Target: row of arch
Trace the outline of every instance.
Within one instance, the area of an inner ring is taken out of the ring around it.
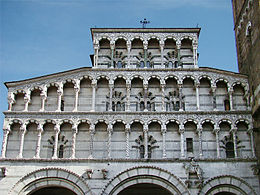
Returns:
[[[126,38],[124,35],[124,33],[121,33],[114,37],[115,36],[110,36],[100,35],[94,38],[94,47],[96,46],[100,46],[100,42],[106,40],[112,45],[116,45],[123,41],[125,42],[125,44],[130,46],[131,45],[135,44],[135,42],[140,40],[142,44],[146,45],[147,44],[148,45],[154,42],[155,41],[157,42],[158,40],[158,44],[167,46],[169,43],[167,42],[174,42],[181,45],[181,44],[185,43],[186,40],[192,41],[192,44],[197,44],[197,35],[190,36],[188,35],[181,35],[180,33],[180,36],[170,35],[166,35],[166,37],[161,37],[154,35],[148,36],[150,37],[144,36],[146,37],[138,36],[137,36],[133,34],[127,34],[131,36],[132,35],[133,37]],[[163,36],[163,34],[160,35]]]
[[[209,76],[201,76],[198,81],[192,76],[186,75],[181,82],[176,76],[168,76],[162,81],[157,75],[150,76],[146,82],[143,77],[137,75],[133,77],[131,81],[127,80],[124,76],[120,75],[113,79],[115,80],[111,80],[106,76],[101,76],[97,77],[97,80],[93,80],[91,77],[85,76],[79,79],[69,79],[59,83],[50,83],[44,86],[35,86],[27,90],[19,90],[12,92],[9,91],[8,102],[9,100],[9,111],[19,111],[26,110],[37,111],[44,111],[43,105],[46,99],[49,105],[51,104],[56,106],[55,108],[46,109],[46,111],[57,111],[57,102],[61,102],[59,105],[62,106],[62,101],[69,105],[70,103],[71,110],[78,111],[78,106],[80,111],[90,110],[94,111],[95,109],[93,104],[96,104],[96,96],[103,99],[98,102],[106,101],[105,95],[107,95],[112,97],[113,90],[118,90],[128,97],[124,101],[129,104],[136,99],[130,96],[136,95],[143,88],[151,89],[152,93],[158,96],[156,102],[164,101],[163,95],[167,96],[169,92],[178,91],[182,88],[190,88],[186,95],[195,97],[200,95],[200,89],[198,89],[198,94],[193,91],[195,88],[201,88],[203,95],[205,95],[213,97],[214,95],[223,96],[223,103],[226,95],[231,103],[233,99],[234,99],[234,103],[244,105],[247,110],[248,103],[248,88],[246,84],[239,81],[234,81],[231,86],[226,79],[221,78],[217,79],[213,82]],[[11,109],[13,105],[19,105],[18,108]],[[208,99],[208,103],[212,103],[213,100]],[[234,98],[229,95],[234,93]],[[63,98],[58,99],[61,95]],[[48,101],[48,97],[52,100]],[[162,98],[159,100],[159,95]],[[129,111],[131,109],[124,109]]]
[[[168,191],[173,194],[191,194],[189,190],[181,179],[172,173],[159,167],[143,166],[129,168],[110,179],[101,192],[102,195],[117,194],[135,184],[150,183],[158,186]],[[48,181],[51,181],[54,187],[63,187],[66,189],[70,190],[78,195],[89,194],[93,194],[90,186],[77,174],[65,169],[52,167],[52,168],[39,169],[28,174],[18,181],[10,191],[9,194],[12,195],[17,192],[22,195],[25,194],[30,194],[44,188],[49,187]],[[240,194],[244,195],[251,194],[257,195],[256,191],[252,187],[252,186],[242,179],[231,175],[220,175],[209,179],[204,183],[198,194],[201,195],[208,195],[216,193],[220,195],[225,194]]]
[[[237,141],[239,138],[245,141],[244,144],[248,156],[254,156],[254,149],[251,125],[248,120],[240,119],[233,124],[230,119],[222,119],[216,123],[212,120],[208,119],[203,119],[200,124],[196,120],[190,119],[185,120],[181,123],[177,120],[173,119],[165,122],[165,123],[155,119],[146,123],[140,120],[134,120],[129,123],[127,123],[122,120],[116,120],[112,122],[108,122],[105,120],[97,120],[93,123],[86,119],[75,122],[68,120],[63,120],[57,121],[51,120],[39,121],[31,119],[23,123],[21,120],[13,119],[5,128],[5,132],[3,142],[2,157],[13,158],[15,153],[20,158],[30,158],[35,157],[40,158],[40,149],[45,151],[44,157],[51,158],[74,158],[79,154],[80,158],[86,157],[93,158],[93,151],[95,158],[129,158],[165,158],[173,155],[167,150],[173,147],[177,148],[175,157],[179,155],[178,148],[181,153],[181,157],[185,157],[185,136],[186,138],[186,150],[201,157],[203,152],[202,140],[207,142],[208,136],[212,139],[212,135],[215,135],[216,143],[217,157],[220,158],[219,134],[225,136],[223,142],[225,148],[230,141],[232,152],[231,158],[242,156],[237,153],[238,145],[242,141]],[[84,146],[85,150],[78,151],[86,142],[88,146]],[[148,140],[155,140],[151,146]],[[166,148],[166,140],[168,140],[168,145]],[[63,152],[67,146],[66,154]],[[205,133],[205,139],[201,136]],[[153,152],[151,148],[157,148]],[[142,141],[135,141],[140,138]],[[173,146],[172,143],[179,143]],[[86,151],[88,151],[88,156],[86,156]],[[189,151],[190,144],[192,148]],[[51,148],[52,154],[49,153]],[[193,149],[193,141],[195,145]],[[121,147],[125,144],[125,148]],[[168,138],[165,137],[168,133]],[[43,142],[46,145],[42,146]],[[117,153],[116,157],[113,155]],[[156,145],[152,146],[155,142]],[[141,153],[134,152],[138,151]]]

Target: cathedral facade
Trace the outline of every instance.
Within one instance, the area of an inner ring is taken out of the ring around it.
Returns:
[[[20,194],[39,195],[48,193],[69,195],[98,194],[149,194],[219,194],[244,194],[259,194],[259,183],[254,168],[257,163],[253,131],[253,124],[250,105],[248,79],[246,75],[204,67],[198,68],[198,49],[199,28],[184,28],[144,29],[125,28],[119,29],[91,28],[94,51],[91,68],[87,67],[25,80],[4,83],[8,89],[8,110],[4,112],[5,117],[3,130],[4,134],[2,148],[0,184],[0,191],[4,194]]]

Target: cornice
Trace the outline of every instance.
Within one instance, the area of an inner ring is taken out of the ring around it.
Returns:
[[[124,163],[131,162],[131,163],[135,162],[140,163],[175,163],[190,162],[190,158],[186,158],[180,159],[180,158],[152,159],[98,159],[78,158],[73,159],[69,158],[57,159],[43,158],[37,159],[33,158],[27,159],[24,158],[20,159],[15,158],[13,159],[4,158],[0,158],[0,162],[2,163],[7,162],[12,162],[23,163],[23,162],[30,163],[28,162],[36,163],[34,162],[43,163],[50,162],[61,163],[65,163],[63,162],[70,163],[78,162],[85,163],[109,163],[107,162]],[[196,162],[207,163],[207,162],[224,163],[242,163],[240,162],[249,163],[257,163],[257,158],[235,158],[231,159],[223,158],[207,158],[203,159],[196,159]]]
[[[203,73],[203,72],[207,73],[211,73],[220,74],[228,76],[237,77],[245,79],[249,78],[247,76],[242,74],[229,71],[216,69],[208,67],[178,69],[172,68],[174,69],[166,68],[150,68],[142,69],[138,68],[132,69],[123,68],[119,69],[113,68],[115,69],[95,68],[87,67],[84,67],[80,68],[56,73],[28,79],[18,81],[14,81],[6,82],[4,83],[7,88],[10,88],[18,86],[23,85],[29,84],[37,82],[43,82],[47,80],[45,79],[55,79],[63,77],[71,76],[71,78],[74,78],[74,76],[81,76],[88,75],[88,73],[94,74],[101,73],[104,75],[108,74],[122,75],[132,73],[142,74],[148,72],[146,73],[159,74],[159,73],[166,74],[174,74],[178,75],[178,73],[183,73],[187,72],[188,75],[194,73]]]

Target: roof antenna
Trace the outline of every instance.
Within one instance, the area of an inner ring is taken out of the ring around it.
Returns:
[[[150,21],[147,21],[145,17],[144,20],[139,22],[142,24],[142,28],[146,28],[146,25],[150,23]]]
[[[199,24],[197,22],[196,28],[199,28]]]

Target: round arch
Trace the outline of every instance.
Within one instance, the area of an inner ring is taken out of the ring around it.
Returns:
[[[28,174],[17,182],[10,191],[8,195],[26,195],[37,190],[41,188],[53,186],[62,187],[72,191],[73,192],[78,195],[80,195],[93,194],[88,186],[80,176],[68,170],[59,168],[43,168],[45,169],[40,169],[32,172]]]
[[[228,175],[223,175],[225,176],[220,176],[214,177],[205,182],[205,183],[202,188],[198,194],[201,195],[212,195],[216,194],[220,192],[229,192],[235,194],[239,194],[244,195],[251,194],[256,195],[256,193],[252,187],[246,182],[240,178],[238,178],[234,176]]]
[[[173,194],[182,194],[186,195],[190,194],[189,190],[187,189],[185,185],[179,178],[167,171],[157,167],[144,166],[142,167],[134,167],[126,170],[122,172],[109,181],[108,183],[102,191],[102,194],[107,195],[112,195],[117,194],[128,187],[136,184],[145,183],[151,183],[162,187],[166,189]]]

